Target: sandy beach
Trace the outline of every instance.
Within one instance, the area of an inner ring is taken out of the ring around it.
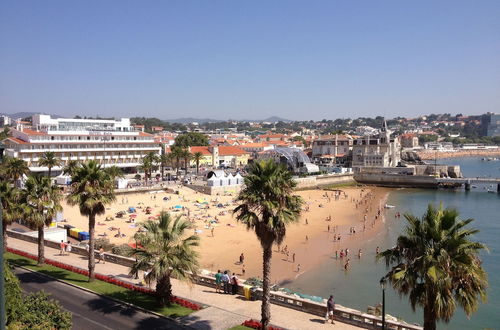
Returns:
[[[234,202],[237,193],[220,196],[207,196],[184,187],[178,187],[179,194],[167,193],[163,191],[117,195],[116,202],[108,206],[105,215],[98,216],[96,220],[96,237],[107,237],[113,244],[128,244],[134,242],[133,237],[138,228],[138,223],[150,219],[154,219],[163,209],[175,216],[181,215],[188,217],[193,223],[193,232],[201,237],[199,250],[201,267],[206,270],[229,269],[243,278],[261,276],[262,264],[262,252],[260,244],[253,231],[247,231],[245,225],[237,222],[231,212],[237,206]],[[332,191],[316,190],[301,191],[296,193],[304,198],[305,204],[300,221],[288,227],[286,238],[280,249],[287,247],[288,257],[275,246],[272,263],[272,282],[285,282],[302,274],[327,259],[336,256],[334,251],[349,248],[349,258],[357,258],[359,243],[373,235],[380,229],[385,209],[383,208],[389,189],[374,187],[345,187],[337,199]],[[80,214],[78,208],[70,206],[63,202],[64,216],[68,223],[83,230],[88,230],[88,219]],[[238,259],[243,252],[245,273]],[[118,211],[124,211],[125,215],[121,218],[115,217]],[[381,215],[375,220],[380,207]],[[130,207],[135,208],[135,212],[129,212]],[[105,218],[115,218],[109,222]],[[351,232],[351,227],[355,229],[355,234]]]

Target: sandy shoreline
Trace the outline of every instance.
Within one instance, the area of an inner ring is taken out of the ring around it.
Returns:
[[[448,158],[471,157],[487,157],[500,156],[500,148],[495,150],[478,150],[456,151],[445,152],[441,151],[429,151],[423,152],[421,151],[417,153],[422,160],[426,160]]]
[[[218,269],[229,269],[244,278],[262,276],[262,249],[253,231],[247,231],[245,226],[234,219],[231,212],[237,206],[233,201],[237,194],[222,196],[207,196],[184,187],[179,187],[179,195],[164,192],[124,194],[117,195],[117,201],[107,208],[106,214],[97,217],[96,234],[98,238],[104,235],[114,244],[128,244],[134,242],[133,237],[138,228],[137,224],[159,214],[161,210],[169,211],[173,215],[189,216],[200,238],[200,264],[203,269],[214,271]],[[335,255],[335,250],[349,248],[351,258],[357,258],[358,247],[360,243],[374,235],[382,227],[380,218],[373,222],[380,206],[382,216],[385,211],[383,207],[390,189],[375,187],[347,187],[342,189],[344,193],[337,201],[330,191],[327,198],[324,190],[311,190],[297,192],[306,202],[300,221],[288,227],[285,240],[281,247],[288,246],[289,256],[287,261],[286,254],[278,252],[277,246],[273,249],[272,272],[272,281],[282,283],[293,279]],[[64,216],[68,223],[83,230],[88,230],[88,219],[80,215],[77,207],[72,207],[63,202]],[[136,213],[128,213],[122,218],[116,218],[117,211],[127,211],[130,206],[135,207]],[[220,222],[214,226],[214,238],[207,223],[216,218]],[[245,257],[245,275],[238,261],[241,252]],[[366,228],[363,232],[363,221],[365,212],[367,215]],[[134,224],[130,220],[129,214],[136,214]],[[145,208],[152,207],[151,213],[146,215]],[[350,227],[355,227],[356,234],[350,234]],[[333,241],[336,235],[341,235],[341,240]],[[114,217],[113,221],[105,221],[106,217]],[[123,237],[115,237],[118,233],[118,227]],[[295,263],[291,260],[295,252]],[[331,221],[326,220],[331,216]],[[356,209],[356,203],[360,204]]]

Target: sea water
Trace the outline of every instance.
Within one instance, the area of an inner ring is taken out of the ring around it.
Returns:
[[[487,272],[489,281],[488,300],[485,304],[480,304],[477,312],[468,319],[465,314],[458,306],[450,323],[438,323],[438,329],[500,329],[500,194],[486,192],[497,188],[486,185],[477,185],[472,191],[452,190],[395,189],[390,193],[387,203],[397,207],[386,212],[384,228],[374,236],[364,241],[362,246],[363,256],[359,260],[356,251],[350,250],[351,265],[348,271],[344,271],[343,266],[344,261],[336,260],[333,252],[331,259],[315,269],[305,273],[286,286],[290,289],[308,294],[326,297],[333,293],[338,304],[365,311],[369,305],[374,306],[382,301],[382,292],[379,281],[387,271],[383,260],[376,262],[375,251],[378,245],[381,251],[394,245],[398,236],[407,224],[403,216],[399,219],[394,216],[397,211],[403,214],[409,212],[420,217],[425,211],[429,202],[438,205],[442,202],[445,207],[453,207],[459,210],[462,219],[475,218],[471,225],[481,231],[473,238],[487,245],[490,251],[482,253],[483,266]],[[479,158],[441,159],[440,163],[460,165],[465,177],[500,177],[500,161],[483,161]],[[389,287],[386,291],[386,313],[403,319],[408,322],[423,324],[423,313],[420,308],[413,312],[407,297],[401,297]],[[339,245],[338,250],[347,248],[349,246]]]

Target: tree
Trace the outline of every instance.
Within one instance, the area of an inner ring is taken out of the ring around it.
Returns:
[[[195,161],[196,165],[196,173],[198,176],[199,172],[199,164],[202,159],[203,159],[203,155],[202,153],[198,151],[193,154],[193,160]]]
[[[73,176],[73,175],[78,167],[79,167],[81,163],[79,161],[75,160],[69,160],[63,168],[63,174],[66,175]]]
[[[104,170],[110,177],[113,181],[118,178],[123,178],[124,176],[122,169],[118,167],[115,165],[105,168],[104,169]]]
[[[1,141],[9,137],[10,131],[9,127],[4,127],[2,131],[0,133],[0,141]]]
[[[421,219],[410,214],[405,215],[408,224],[403,235],[398,237],[396,246],[381,253],[377,258],[384,258],[388,267],[392,266],[386,277],[395,289],[402,295],[408,295],[413,309],[418,305],[424,308],[424,329],[429,330],[436,329],[436,321],[442,320],[449,323],[457,304],[462,307],[468,316],[478,309],[479,299],[486,301],[487,275],[482,266],[478,253],[487,247],[470,239],[479,230],[466,228],[474,219],[458,220],[459,214],[455,209],[445,209],[441,206],[437,209],[430,204]]]
[[[49,298],[49,296],[42,291],[31,293],[23,297],[19,281],[12,271],[9,264],[5,261],[4,269],[5,289],[6,307],[6,323],[7,329],[71,329],[72,323],[72,314],[62,309],[59,303]]]
[[[48,167],[48,176],[50,179],[51,175],[51,172],[53,167],[61,166],[62,163],[61,159],[57,158],[54,152],[50,151],[45,151],[42,155],[39,160],[39,166],[43,166]]]
[[[187,148],[183,148],[181,154],[184,161],[185,169],[186,176],[187,175],[190,161],[191,157],[192,159],[192,155],[190,152]]]
[[[171,156],[174,160],[175,158],[175,164],[176,174],[179,175],[180,161],[180,160],[183,156],[183,150],[182,148],[177,146],[173,146],[171,149]]]
[[[3,215],[2,219],[3,237],[4,247],[3,245],[4,252],[7,247],[7,225],[11,224],[13,220],[18,219],[20,212],[19,205],[20,191],[9,182],[5,181],[0,181],[0,195],[2,207]]]
[[[80,210],[81,215],[89,217],[89,260],[88,264],[89,272],[89,282],[94,280],[95,276],[95,257],[94,253],[95,249],[95,244],[94,240],[95,234],[95,217],[105,213],[105,207],[116,199],[114,191],[114,185],[113,181],[108,173],[102,169],[100,165],[95,161],[91,160],[78,167],[72,177],[72,182],[70,192],[67,199],[69,205],[78,205]]]
[[[52,185],[50,178],[36,175],[29,176],[25,183],[25,187],[21,192],[21,204],[22,212],[24,217],[32,227],[36,228],[38,232],[38,264],[40,265],[44,263],[44,227],[49,225],[58,212],[62,210],[60,202],[62,198],[62,194],[59,187]]]
[[[24,160],[17,158],[6,157],[3,164],[4,172],[5,176],[15,184],[17,185],[19,179],[23,177],[23,175],[28,175],[30,172],[29,168],[27,164]]]
[[[191,274],[196,274],[198,267],[198,253],[194,250],[199,244],[199,237],[195,235],[188,236],[186,231],[190,228],[190,223],[180,217],[172,218],[169,213],[162,211],[160,214],[159,221],[147,221],[142,224],[143,231],[136,233],[134,237],[137,242],[136,248],[132,250],[130,254],[136,257],[136,261],[130,271],[130,275],[138,275],[140,270],[148,269],[149,271],[145,278],[146,282],[150,283],[156,280],[156,294],[161,305],[170,305],[172,296],[171,275],[180,280],[191,280]]]
[[[263,328],[267,328],[270,320],[270,282],[272,247],[274,243],[280,244],[284,239],[286,232],[286,226],[297,221],[300,215],[303,200],[300,196],[292,195],[293,189],[296,185],[291,173],[284,165],[275,163],[272,159],[255,162],[250,164],[249,171],[245,178],[245,186],[236,199],[241,203],[234,210],[237,220],[242,222],[246,225],[248,230],[253,229],[263,249],[263,292],[261,314],[261,321]]]
[[[209,145],[207,136],[203,134],[195,132],[190,132],[182,134],[181,134],[176,137],[174,145],[178,147],[185,148],[192,146],[207,146]]]
[[[141,168],[145,173],[146,182],[148,178],[151,178],[151,174],[154,169],[157,165],[159,161],[159,155],[153,152],[149,152],[142,160],[142,163]]]

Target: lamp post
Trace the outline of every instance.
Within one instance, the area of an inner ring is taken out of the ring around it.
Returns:
[[[385,320],[385,287],[386,281],[385,277],[382,277],[380,281],[380,285],[382,290],[382,330],[384,330],[386,329]]]

